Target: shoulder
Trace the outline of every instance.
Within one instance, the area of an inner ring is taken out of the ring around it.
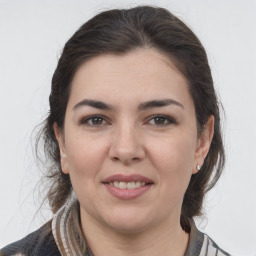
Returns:
[[[191,228],[189,242],[187,250],[185,254],[185,256],[217,256],[215,255],[222,256],[230,256],[230,254],[226,252],[222,249],[207,235],[198,230],[193,220],[192,219]]]
[[[53,256],[60,256],[60,254],[52,234],[51,227],[51,221],[49,221],[40,228],[32,233],[31,233],[24,238],[20,240],[8,245],[0,250],[0,256],[5,256],[18,255],[25,256],[29,255],[34,256],[46,255]]]
[[[231,256],[231,255],[219,247],[208,235],[204,234],[204,241],[202,246],[202,250],[200,251],[207,253],[206,255],[212,256],[210,255],[227,256]]]

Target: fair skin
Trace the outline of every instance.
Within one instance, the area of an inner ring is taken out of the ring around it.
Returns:
[[[92,58],[81,66],[76,73],[73,80],[65,118],[64,129],[60,130],[55,123],[55,133],[61,150],[61,163],[63,172],[70,175],[72,185],[80,203],[80,208],[82,228],[89,245],[95,256],[102,255],[132,255],[140,256],[147,255],[184,255],[188,243],[189,235],[183,231],[180,225],[180,216],[183,197],[192,175],[197,172],[196,164],[202,165],[209,149],[213,134],[214,117],[210,117],[201,135],[198,137],[193,101],[188,90],[188,84],[185,78],[174,65],[172,61],[154,49],[138,49],[122,55],[107,54]]]

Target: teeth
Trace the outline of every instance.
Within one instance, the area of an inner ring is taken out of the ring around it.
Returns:
[[[110,184],[110,185],[120,189],[133,189],[138,188],[142,186],[145,186],[146,183],[144,182],[138,182],[140,181],[134,182],[135,181],[130,182],[126,182],[120,181],[122,182],[116,181],[108,183]]]
[[[126,189],[127,187],[127,183],[125,182],[119,182],[119,188],[122,189]]]
[[[145,186],[145,182],[136,182],[135,187],[137,188],[141,186]]]
[[[128,182],[127,185],[127,189],[134,189],[135,187],[135,182]]]

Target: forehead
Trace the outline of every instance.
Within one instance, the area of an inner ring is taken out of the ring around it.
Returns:
[[[168,95],[174,99],[182,101],[192,101],[189,93],[187,80],[170,59],[154,49],[138,49],[123,55],[106,54],[95,57],[84,63],[77,71],[72,82],[70,100],[75,102],[83,99],[83,97],[90,98],[96,98],[100,100],[106,100],[118,101],[118,99],[126,98],[132,100],[149,100],[153,98],[162,98]]]

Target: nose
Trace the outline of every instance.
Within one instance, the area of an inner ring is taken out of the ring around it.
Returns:
[[[145,156],[145,152],[144,148],[142,144],[142,139],[139,133],[136,129],[136,128],[130,125],[124,124],[122,124],[118,129],[117,127],[113,133],[111,144],[109,151],[109,157],[114,161],[118,161],[126,165],[142,160]]]

